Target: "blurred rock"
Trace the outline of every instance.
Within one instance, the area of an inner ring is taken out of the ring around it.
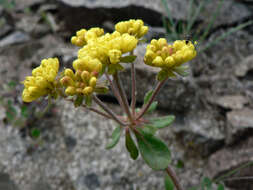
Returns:
[[[244,108],[246,109],[236,110],[232,111],[227,113],[227,118],[231,125],[235,127],[253,127],[253,111],[252,109]]]
[[[35,5],[41,4],[47,0],[20,0],[16,3],[15,4],[15,9],[18,10],[23,10]]]
[[[9,24],[7,22],[5,18],[3,17],[1,17],[0,20],[0,29],[1,27],[0,34],[0,38],[1,38],[13,29],[13,27]]]
[[[180,116],[176,116],[176,120],[173,126],[173,130],[177,135],[178,139],[185,148],[187,150],[193,154],[198,154],[205,157],[208,156],[223,146],[225,141],[224,130],[224,124],[222,121],[218,121],[215,117],[219,116],[213,112],[202,110],[195,110],[193,111],[189,111],[189,113],[185,115]]]
[[[235,68],[235,75],[238,77],[245,77],[245,75],[246,75],[248,71],[253,69],[253,55],[251,55],[247,57],[240,62]]]
[[[211,101],[211,102],[216,104],[224,108],[229,109],[241,109],[245,106],[244,105],[249,103],[249,101],[246,97],[239,95],[227,95],[225,96],[217,97],[213,97]]]
[[[253,138],[251,137],[244,141],[243,141],[235,146],[229,147],[227,147],[223,149],[218,151],[211,156],[208,161],[208,164],[205,170],[208,175],[213,178],[218,178],[223,175],[235,169],[240,167],[245,164],[250,162],[252,163],[253,161],[253,148],[252,150],[253,142]],[[237,172],[226,177],[225,179],[229,179],[227,180],[222,179],[226,184],[229,187],[237,189],[245,189],[249,190],[253,188],[253,183],[252,178],[248,178],[245,176],[252,176],[253,166],[252,164],[242,168]],[[246,177],[243,179],[239,180],[240,177]]]
[[[48,183],[41,181],[39,181],[31,185],[31,188],[28,190],[52,190],[52,189]]]
[[[29,41],[30,39],[29,35],[27,35],[27,34],[20,31],[15,31],[17,32],[14,32],[10,34],[1,40],[0,41],[0,47],[8,46],[10,45],[24,43]]]
[[[0,173],[0,189],[3,190],[18,190],[18,188],[10,178],[10,176],[8,174],[4,173]]]

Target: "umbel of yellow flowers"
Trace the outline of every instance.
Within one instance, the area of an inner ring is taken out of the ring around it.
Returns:
[[[173,44],[168,44],[165,38],[160,38],[159,40],[155,40],[153,39],[149,45],[147,45],[146,53],[144,57],[144,60],[145,64],[155,67],[159,67],[162,69],[161,70],[158,75],[158,80],[163,80],[163,78],[168,77],[176,77],[175,73],[181,74],[180,73],[184,67],[181,67],[181,65],[191,60],[195,57],[197,53],[194,46],[191,41],[180,40],[176,40]]]
[[[108,33],[104,34],[104,30],[100,28],[82,29],[76,32],[76,35],[71,38],[71,43],[80,47],[78,52],[77,59],[73,61],[73,66],[74,70],[66,68],[59,78],[57,75],[59,67],[59,62],[57,58],[51,58],[42,60],[41,65],[32,71],[32,76],[28,76],[23,83],[25,87],[22,95],[23,101],[30,102],[35,100],[42,96],[48,95],[56,97],[64,90],[66,96],[81,96],[90,97],[93,92],[99,93],[101,92],[105,92],[106,86],[101,86],[98,79],[105,73],[113,74],[125,68],[120,63],[125,54],[133,51],[136,47],[140,38],[142,38],[148,31],[148,27],[144,25],[142,20],[132,20],[120,22],[115,25],[115,31],[112,33]],[[147,47],[146,53],[143,61],[148,65],[162,68],[158,75],[158,80],[168,77],[175,76],[174,73],[180,71],[180,66],[184,63],[194,58],[196,55],[195,46],[190,42],[176,40],[173,45],[169,45],[165,39],[162,38],[158,40],[152,40],[150,44]]]
[[[55,79],[57,75],[59,67],[59,62],[57,58],[51,58],[47,59],[43,59],[40,66],[32,70],[32,76],[27,76],[24,82],[23,83],[25,88],[24,89],[22,94],[22,98],[24,102],[31,102],[37,99],[42,96],[47,95],[49,94],[54,95],[55,91]]]

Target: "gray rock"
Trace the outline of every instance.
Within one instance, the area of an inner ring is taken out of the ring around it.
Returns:
[[[39,181],[31,185],[31,188],[28,190],[52,190],[52,189],[48,183],[47,182]]]
[[[234,146],[225,148],[216,152],[209,158],[207,166],[205,170],[207,175],[208,175],[213,178],[218,178],[223,175],[226,174],[231,171],[242,166],[243,165],[248,163],[253,162],[253,148],[252,150],[253,142],[253,138],[251,137],[246,140]],[[252,189],[253,186],[252,179],[248,178],[245,176],[252,176],[252,172],[253,168],[252,164],[246,167],[242,168],[237,172],[228,176],[224,179],[221,181],[224,181],[228,187],[234,188],[237,189]],[[238,179],[241,177],[246,177],[241,180]]]
[[[17,32],[14,32],[5,37],[4,39],[0,40],[0,47],[8,46],[11,45],[15,44],[28,42],[30,39],[29,35],[27,35],[27,34],[20,31],[15,31]]]
[[[236,76],[239,77],[244,77],[247,73],[248,71],[253,69],[253,55],[251,55],[247,57],[236,66],[234,71]]]
[[[11,180],[9,175],[5,173],[0,173],[0,189],[3,190],[18,190],[18,188],[12,180]]]
[[[252,109],[244,108],[246,109],[236,110],[232,111],[227,113],[227,118],[229,123],[234,127],[242,128],[249,127],[253,127],[253,111]]]
[[[12,30],[13,27],[8,23],[4,17],[1,17],[0,20],[0,29],[1,27],[0,34],[0,38],[1,38],[5,35]]]
[[[245,105],[249,103],[249,101],[246,97],[239,95],[225,95],[227,96],[217,97],[212,98],[211,102],[212,102],[224,108],[229,109],[242,109]]]
[[[216,120],[217,114],[213,113],[210,113],[210,111],[201,110],[195,111],[189,111],[189,113],[185,115],[177,116],[176,122],[173,125],[173,130],[177,135],[178,139],[185,148],[191,152],[205,157],[209,155],[219,149],[224,145],[224,141],[225,137],[224,132],[224,123]]]

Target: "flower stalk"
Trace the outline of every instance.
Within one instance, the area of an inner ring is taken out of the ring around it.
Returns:
[[[165,170],[168,175],[169,175],[173,182],[177,190],[183,190],[182,186],[180,184],[177,176],[173,169],[172,170],[171,166],[168,166]]]

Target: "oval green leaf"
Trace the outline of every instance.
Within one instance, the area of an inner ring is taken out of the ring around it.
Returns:
[[[224,190],[225,189],[223,184],[219,184],[217,188],[217,190]]]
[[[169,115],[167,116],[155,118],[150,120],[151,125],[157,128],[164,128],[168,126],[175,120],[175,116],[173,115]]]
[[[165,190],[174,190],[174,183],[173,182],[167,173],[166,173],[164,178]]]
[[[159,139],[154,136],[147,134],[141,130],[138,130],[138,132],[135,132],[140,152],[143,158],[149,167],[150,167],[155,170],[162,170],[166,168],[170,162],[170,153],[166,145]]]
[[[107,144],[106,149],[110,149],[114,147],[119,141],[121,133],[121,127],[119,126],[117,126],[114,130],[111,137],[112,139],[112,141],[111,142]]]
[[[159,102],[156,101],[152,102],[152,103],[148,109],[146,113],[150,113],[154,111],[157,107],[158,103]]]
[[[143,104],[147,104],[151,97],[153,93],[153,90],[151,90],[147,92],[144,97],[144,101]]]
[[[132,138],[130,133],[128,129],[126,132],[125,140],[125,144],[128,151],[129,152],[132,159],[135,160],[138,158],[139,152],[136,145],[135,144],[135,143]]]

